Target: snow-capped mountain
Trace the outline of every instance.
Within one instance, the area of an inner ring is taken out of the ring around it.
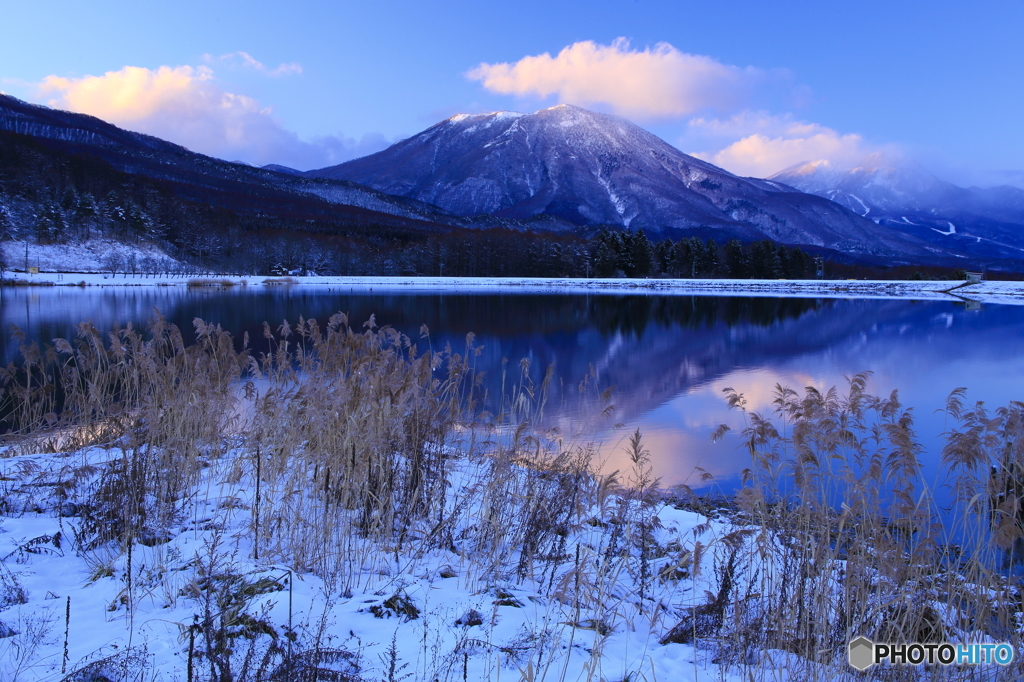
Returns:
[[[840,168],[826,160],[797,164],[768,178],[831,200],[883,226],[914,235],[927,241],[977,255],[1018,258],[1024,253],[1024,191],[1010,186],[985,189],[960,187],[940,179],[913,161],[874,153],[852,168]]]
[[[784,243],[817,245],[857,254],[933,256],[921,242],[902,233],[879,228],[876,224],[831,202],[778,183],[739,176],[687,155],[627,120],[564,104],[530,114],[507,112],[454,116],[379,153],[306,174],[315,177],[350,180],[385,192],[432,204],[457,215],[468,216],[486,213],[517,219],[546,213],[579,225],[611,224],[658,234],[696,233],[724,238],[762,239],[766,237]]]
[[[895,160],[879,152],[869,156],[854,168],[846,169],[837,166],[826,160],[798,164],[770,177],[772,181],[782,182],[802,190],[826,197],[861,215],[870,215],[871,211],[927,210],[950,199],[949,194],[965,191],[940,180],[918,164],[908,160]]]

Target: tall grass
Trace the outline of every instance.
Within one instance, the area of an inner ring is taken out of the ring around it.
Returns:
[[[196,484],[203,457],[217,457],[222,451],[226,418],[230,411],[232,388],[244,366],[244,356],[235,352],[229,333],[197,321],[197,343],[186,348],[178,329],[158,317],[151,323],[149,340],[130,327],[110,331],[106,339],[91,323],[78,324],[75,346],[61,338],[42,350],[35,344],[21,346],[23,363],[0,370],[0,411],[5,440],[18,452],[48,452],[77,449],[95,443],[119,443],[122,456],[101,475],[94,496],[97,502],[84,512],[83,532],[88,536],[87,545],[98,545],[115,539],[127,543],[164,534],[183,495]]]
[[[495,606],[515,606],[514,586],[528,585],[548,602],[546,615],[521,645],[487,648],[487,671],[513,665],[528,679],[601,679],[602,646],[615,631],[649,629],[664,644],[680,642],[711,650],[717,662],[758,680],[774,670],[772,652],[785,652],[787,673],[802,680],[849,675],[845,645],[860,634],[877,641],[1021,641],[1021,594],[1004,565],[1022,537],[1021,499],[1024,495],[1024,403],[994,410],[968,405],[962,389],[949,396],[943,457],[953,509],[939,509],[936,492],[923,485],[913,413],[897,399],[869,394],[867,373],[852,377],[845,393],[777,387],[773,415],[747,413],[744,397],[730,390],[727,403],[745,414],[744,442],[752,457],[726,531],[709,538],[710,520],[688,538],[665,536],[658,515],[668,502],[708,512],[705,500],[669,496],[650,475],[650,457],[639,431],[628,442],[631,471],[597,474],[588,435],[539,430],[552,373],[536,381],[527,362],[505,376],[497,414],[484,413],[476,340],[470,335],[463,350],[419,351],[429,332],[416,341],[371,319],[356,329],[339,313],[322,325],[313,319],[264,329],[265,352],[237,348],[227,331],[196,319],[197,342],[186,347],[178,329],[156,316],[145,334],[129,327],[104,334],[84,322],[73,341],[22,345],[22,362],[0,370],[0,429],[9,453],[73,450],[99,444],[115,455],[102,466],[69,467],[51,489],[55,508],[74,500],[75,548],[82,555],[123,554],[131,576],[132,547],[160,547],[184,526],[197,528],[211,519],[187,519],[188,501],[202,492],[242,527],[249,561],[321,576],[332,594],[351,595],[383,576],[425,570],[441,557],[462,588],[492,595]],[[260,593],[284,589],[281,575],[253,580],[236,573],[213,540],[188,589],[162,588],[169,603],[184,594],[204,605],[187,631],[190,672],[195,651],[197,679],[240,680],[277,679],[323,658],[358,667],[350,653],[318,646],[284,647],[276,638],[263,650],[234,651],[224,643],[240,636],[254,643],[272,627],[265,614],[225,621],[223,611],[240,612]],[[456,648],[416,672],[420,679],[458,679],[476,645],[463,638]],[[582,678],[560,651],[587,636],[592,659]],[[414,618],[418,610],[399,589],[380,608]],[[4,513],[30,508],[28,493],[5,490]],[[591,377],[580,387],[601,414],[610,410],[608,394],[596,395]],[[935,671],[892,667],[889,678],[926,679]],[[124,603],[131,613],[140,588],[127,581]],[[688,583],[707,589],[706,599],[682,596]],[[983,672],[952,668],[938,675],[969,678]],[[350,679],[322,673],[302,679]]]
[[[947,400],[948,430],[942,452],[945,476],[942,492],[925,486],[920,459],[923,449],[915,433],[913,410],[901,404],[897,392],[882,398],[866,392],[869,372],[851,377],[846,394],[807,388],[803,394],[776,385],[773,414],[746,413],[744,396],[726,388],[728,404],[746,415],[742,438],[751,455],[752,466],[743,472],[744,486],[736,496],[743,537],[728,554],[722,582],[734,585],[728,602],[712,602],[722,612],[713,642],[725,658],[750,662],[754,651],[778,649],[797,654],[810,678],[822,672],[815,662],[838,673],[853,673],[845,664],[846,644],[862,634],[875,642],[1009,641],[1018,652],[1021,644],[1021,593],[1018,581],[1009,575],[1010,561],[1022,538],[1024,404],[1017,402],[989,413],[981,402],[969,409],[964,403],[965,389],[954,391]],[[988,679],[993,670],[951,669],[939,672],[897,667],[881,672],[888,680],[925,678]],[[1014,669],[998,671],[1008,679],[1023,669],[1017,660]],[[692,612],[681,624],[693,626],[699,619]],[[948,498],[941,508],[936,497]]]

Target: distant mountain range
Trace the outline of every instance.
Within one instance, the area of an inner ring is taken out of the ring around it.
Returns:
[[[983,189],[974,187],[963,188],[941,180],[914,162],[875,153],[850,170],[838,168],[826,160],[799,164],[772,176],[769,180],[782,183],[831,200],[885,227],[913,235],[923,240],[958,251],[982,256],[1019,259],[1024,256],[1024,190],[1007,186]]]
[[[150,136],[126,131],[91,116],[55,110],[0,94],[0,131],[27,136],[63,153],[99,159],[117,171],[155,179],[189,201],[252,216],[286,216],[293,222],[324,220],[338,224],[419,234],[494,227],[586,235],[602,228],[642,229],[652,237],[711,236],[721,243],[733,238],[748,242],[764,239],[845,254],[850,258],[876,264],[955,263],[966,255],[1019,260],[1024,258],[1024,192],[1007,188],[984,190],[956,188],[912,168],[838,171],[822,163],[794,167],[767,180],[740,177],[686,154],[624,119],[563,105],[529,114],[506,112],[455,116],[383,151],[333,167],[305,172],[276,165],[260,168],[215,159]]]

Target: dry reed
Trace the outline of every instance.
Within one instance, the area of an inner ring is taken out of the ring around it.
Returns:
[[[575,678],[552,643],[592,635],[590,679],[595,679],[606,637],[641,620],[665,642],[685,642],[713,650],[719,662],[757,680],[769,670],[766,651],[794,654],[788,670],[794,680],[848,675],[844,647],[859,634],[880,641],[1020,641],[1021,593],[1000,564],[1021,541],[1024,486],[1024,405],[1018,402],[991,412],[954,391],[946,404],[952,427],[942,453],[955,506],[944,525],[933,492],[922,485],[913,414],[893,394],[883,398],[867,393],[868,374],[852,377],[846,394],[776,387],[775,417],[746,412],[743,396],[729,391],[729,405],[745,412],[744,441],[752,457],[728,532],[712,539],[663,540],[657,514],[666,497],[650,474],[650,456],[638,431],[629,441],[630,472],[598,476],[591,466],[594,450],[585,438],[537,431],[552,374],[535,384],[527,362],[502,382],[507,388],[496,416],[480,412],[479,351],[471,334],[463,351],[423,352],[405,335],[370,320],[356,330],[340,312],[322,326],[313,319],[263,330],[268,352],[238,350],[228,332],[196,319],[197,343],[186,347],[178,330],[157,315],[145,335],[129,327],[104,334],[84,322],[74,343],[58,338],[51,347],[22,344],[22,363],[0,370],[2,440],[17,452],[72,450],[100,443],[116,455],[102,467],[68,468],[53,488],[56,506],[75,502],[77,552],[161,545],[175,533],[208,468],[225,469],[219,504],[226,514],[245,517],[253,559],[321,576],[335,593],[349,594],[375,575],[406,571],[429,555],[445,554],[464,588],[494,595],[495,607],[517,603],[510,586],[528,584],[551,602],[548,618],[522,647],[507,646],[487,665],[517,665],[526,677]],[[224,638],[256,638],[271,626],[256,613],[246,621],[224,621],[217,610],[243,611],[260,589],[283,589],[281,580],[251,580],[232,571],[214,545],[187,591],[206,610],[189,633],[189,656],[204,657],[210,680],[267,680],[323,655],[355,666],[347,652],[268,646],[232,654]],[[470,655],[460,648],[418,677],[454,679]],[[680,583],[699,578],[711,588],[704,604],[679,606]],[[927,679],[933,671],[891,668],[890,678]],[[5,490],[5,513],[16,512],[17,494]],[[949,669],[943,679],[970,678],[976,671]],[[124,602],[130,612],[136,602],[130,580]],[[387,603],[406,604],[398,591]]]

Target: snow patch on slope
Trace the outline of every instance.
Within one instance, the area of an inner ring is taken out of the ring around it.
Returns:
[[[156,246],[143,244],[133,245],[106,239],[95,239],[86,241],[63,244],[42,245],[29,242],[21,241],[0,242],[0,251],[8,268],[23,270],[26,266],[39,268],[43,271],[73,273],[89,273],[106,271],[110,262],[130,263],[133,258],[140,270],[144,263],[160,264],[166,272],[181,264]]]

